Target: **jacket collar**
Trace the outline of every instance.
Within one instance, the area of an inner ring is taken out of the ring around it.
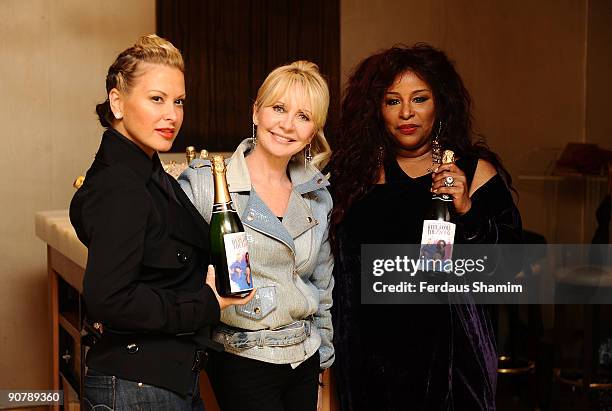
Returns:
[[[162,166],[158,154],[154,154],[153,158],[149,158],[148,155],[133,142],[116,130],[112,128],[108,128],[104,133],[100,147],[96,155],[96,159],[107,165],[120,164],[125,166],[131,169],[145,181],[149,180],[153,171]]]
[[[318,224],[308,203],[303,197],[303,195],[329,185],[328,180],[314,167],[310,165],[305,166],[295,161],[289,162],[289,173],[293,186],[286,212],[281,223],[271,212],[262,200],[253,192],[245,156],[254,147],[248,138],[242,142],[230,159],[227,168],[226,176],[230,192],[235,193],[245,192],[250,193],[246,202],[242,199],[237,203],[241,209],[241,217],[243,224],[255,230],[271,236],[284,243],[295,253],[295,244],[293,240]]]
[[[245,157],[254,147],[250,139],[243,140],[229,160],[226,176],[230,192],[239,192],[250,191],[252,186]],[[295,192],[302,195],[330,185],[328,179],[316,168],[308,163],[306,166],[297,161],[291,160],[288,165],[289,173]]]
[[[110,166],[120,164],[134,171],[146,184],[151,180],[164,192],[169,196],[169,205],[168,212],[170,216],[171,226],[171,235],[188,242],[201,249],[208,249],[208,225],[184,193],[178,184],[172,177],[168,176],[169,187],[152,178],[153,173],[163,173],[161,162],[157,153],[151,158],[133,142],[114,129],[108,128],[104,133],[100,147],[96,155],[96,160]],[[175,201],[182,206],[172,205]]]

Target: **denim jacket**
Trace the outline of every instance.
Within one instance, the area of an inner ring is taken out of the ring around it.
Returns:
[[[319,350],[322,369],[330,366],[335,358],[332,343],[333,330],[330,311],[334,281],[332,276],[333,262],[328,236],[328,220],[333,202],[327,188],[329,182],[315,167],[298,162],[290,161],[288,168],[293,187],[286,212],[281,222],[265,204],[252,187],[245,157],[253,147],[250,140],[244,140],[229,160],[226,173],[229,190],[235,207],[244,225],[249,245],[250,262],[255,286],[257,290],[255,297],[245,306],[230,306],[221,312],[221,323],[230,327],[219,327],[214,335],[215,339],[224,344],[226,351],[242,356],[267,362],[281,364],[290,364],[295,367]],[[210,162],[197,159],[192,162],[179,178],[179,183],[207,222],[211,219],[214,190]],[[302,339],[290,340],[299,342],[279,346],[248,341],[248,333],[227,331],[238,328],[245,331],[272,330],[307,330]],[[230,338],[234,344],[229,344]]]

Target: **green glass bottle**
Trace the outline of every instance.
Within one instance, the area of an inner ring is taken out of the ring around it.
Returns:
[[[242,223],[235,209],[228,189],[226,177],[226,168],[223,156],[215,155],[212,159],[212,170],[214,185],[214,197],[212,215],[210,223],[210,249],[211,263],[215,266],[217,292],[222,296],[246,296],[253,288],[253,280],[250,267],[247,239]]]

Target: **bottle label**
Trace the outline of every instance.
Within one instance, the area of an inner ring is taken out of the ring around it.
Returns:
[[[424,220],[419,259],[419,269],[423,271],[429,271],[444,272],[448,273],[452,271],[452,255],[456,225],[450,222],[435,220]]]
[[[217,203],[213,204],[212,211],[213,215],[215,213],[227,212],[228,211],[232,212],[236,212],[232,201],[231,201],[227,203]]]
[[[447,194],[435,194],[432,196],[432,200],[439,200],[447,202],[451,202],[453,201],[453,197],[451,195]]]
[[[224,234],[224,241],[227,263],[229,279],[230,279],[230,288],[232,293],[249,291],[253,289],[253,280],[250,267],[247,239],[245,231],[244,232]]]

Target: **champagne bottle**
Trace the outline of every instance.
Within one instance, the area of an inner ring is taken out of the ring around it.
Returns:
[[[189,146],[187,147],[186,148],[186,157],[187,167],[196,157],[196,151],[194,146]]]
[[[450,272],[452,269],[452,249],[454,242],[455,228],[455,224],[450,222],[450,207],[452,207],[452,196],[445,194],[438,194],[434,193],[432,197],[430,209],[426,214],[423,225],[420,253],[420,267],[424,271]],[[454,162],[454,153],[450,150],[445,150],[440,163],[446,164]]]
[[[212,170],[214,185],[214,198],[212,214],[210,225],[210,245],[211,261],[215,268],[216,276],[216,287],[220,296],[246,296],[253,288],[253,281],[250,267],[247,241],[243,226],[229,194],[226,177],[226,168],[223,156],[215,155],[212,159]]]

